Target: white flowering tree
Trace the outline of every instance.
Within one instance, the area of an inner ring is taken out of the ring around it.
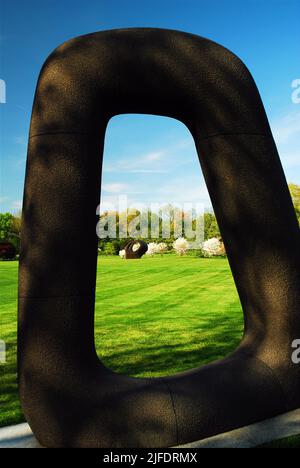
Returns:
[[[208,257],[224,255],[225,254],[225,250],[223,242],[219,239],[215,237],[210,239],[209,239],[204,242],[202,248],[204,255]]]
[[[180,237],[173,242],[173,247],[175,251],[178,255],[184,255],[188,249],[189,245],[188,241],[183,237]]]
[[[158,244],[154,242],[152,242],[148,244],[148,249],[146,253],[146,255],[151,256],[152,256],[158,253]]]
[[[157,245],[157,253],[164,254],[168,249],[168,247],[166,243],[162,242],[158,244]]]

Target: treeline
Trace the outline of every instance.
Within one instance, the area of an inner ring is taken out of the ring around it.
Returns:
[[[15,248],[18,255],[20,249],[21,229],[21,213],[13,215],[14,214],[8,213],[0,213],[0,242],[10,242]]]
[[[185,228],[185,218],[190,217],[190,213],[186,213],[182,212],[180,217],[178,212],[174,216],[174,210],[171,210],[171,206],[169,204],[168,211],[164,210],[164,214],[159,215],[155,213],[148,212],[148,225],[146,230],[148,235],[142,232],[138,238],[142,239],[148,243],[154,242],[158,243],[162,241],[167,244],[168,248],[171,249],[175,240],[178,238],[178,232],[183,237],[189,238]],[[113,216],[116,221],[115,235],[112,237],[99,238],[99,253],[106,255],[117,255],[126,245],[133,238],[129,236],[120,239],[120,229],[119,225],[120,221],[120,214],[114,211]],[[196,223],[201,222],[201,228],[203,231],[202,238],[205,240],[216,237],[221,239],[221,235],[215,215],[210,212],[204,213],[202,222],[198,218],[191,220],[191,226],[194,232],[196,231]],[[151,231],[151,220],[153,223],[153,217],[156,223],[160,226],[158,237],[148,236]],[[142,216],[142,213],[137,209],[135,214],[131,214],[127,216],[127,223],[130,224],[134,219]],[[164,237],[161,227],[164,222],[169,225],[169,233],[167,237]],[[101,214],[100,219],[107,219],[112,213],[105,212]],[[163,219],[165,217],[167,212],[168,212],[169,220]],[[182,219],[179,226],[178,219]],[[133,208],[130,212],[134,212]]]
[[[175,239],[178,238],[178,227],[181,231],[180,236],[190,238],[185,231],[184,219],[191,218],[191,213],[179,212],[180,209],[167,204],[159,214],[148,212],[148,232],[151,232],[151,220],[156,219],[156,224],[161,225],[163,221],[169,223],[170,228],[168,236],[164,236],[160,230],[156,237],[141,234],[139,238],[143,239],[147,242],[164,242],[171,247]],[[21,229],[21,213],[14,214],[8,213],[0,213],[0,242],[9,242],[14,245],[18,254],[20,249]],[[106,255],[118,254],[132,238],[131,236],[120,237],[119,233],[120,213],[114,213],[116,221],[116,229],[114,235],[99,239],[99,252]],[[215,215],[211,212],[207,212],[202,215],[203,219],[203,240],[207,240],[213,238],[221,238],[221,236]],[[289,184],[289,187],[298,221],[300,225],[300,186],[295,184]],[[133,214],[134,210],[130,209],[130,213],[126,216],[128,224],[134,222],[135,218],[141,214],[138,210]],[[196,222],[199,222],[199,218],[194,218],[191,222],[192,229],[195,229]],[[100,220],[106,217],[108,213],[101,213]],[[178,220],[182,224],[178,226]]]
[[[161,231],[158,237],[149,236],[141,234],[140,238],[144,240],[148,243],[153,242],[159,243],[163,240],[171,250],[174,240],[179,236],[176,235],[178,219],[181,219],[182,237],[190,237],[185,233],[184,218],[190,217],[192,213],[178,213],[179,208],[174,207],[170,205],[166,205],[162,210],[161,214],[159,215],[155,213],[148,212],[148,227],[147,232],[151,232],[151,219],[156,218],[156,222],[161,226],[162,222],[166,217],[170,225],[170,234],[168,237],[164,237]],[[116,220],[116,232],[114,236],[104,238],[99,240],[99,253],[109,255],[118,254],[133,237],[120,238],[119,222],[121,214],[115,212],[113,214]],[[221,238],[219,227],[214,213],[210,212],[206,212],[203,216],[203,241],[214,238]],[[289,184],[289,187],[299,225],[300,225],[300,186],[295,184]],[[135,214],[131,214],[127,216],[127,220],[128,224],[133,221],[135,217],[141,217],[142,213],[136,210]],[[200,221],[196,218],[191,222],[193,230],[195,230],[195,223]],[[108,217],[109,213],[105,212],[99,217],[102,218]]]

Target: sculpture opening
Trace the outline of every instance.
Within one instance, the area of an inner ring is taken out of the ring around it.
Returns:
[[[206,217],[201,225],[207,239],[220,235],[216,226],[212,225],[214,218],[192,135],[182,123],[174,119],[148,115],[125,115],[117,116],[111,119],[106,130],[103,163],[100,212],[109,225],[110,238],[104,239],[108,232],[103,230],[99,240],[95,313],[95,345],[99,358],[104,365],[115,372],[136,377],[162,377],[197,367],[222,358],[234,351],[243,336],[243,319],[241,306],[226,257],[216,262],[200,257],[203,232],[200,239],[181,255],[172,246],[177,237],[191,238],[192,211],[201,205],[200,215]],[[140,238],[141,234],[150,246],[150,250],[141,257],[142,264],[131,264],[118,255],[129,244],[134,248],[140,241],[126,239],[122,228],[123,239],[119,234],[119,211],[129,209],[129,222],[136,214],[138,221],[142,221],[138,213],[147,211],[148,229],[134,232]],[[160,228],[156,233],[151,225],[151,213],[155,224],[159,220]],[[181,231],[174,229],[174,223],[182,221]],[[189,222],[183,224],[184,212]],[[110,219],[105,213],[113,213]],[[194,216],[193,223],[200,221]]]

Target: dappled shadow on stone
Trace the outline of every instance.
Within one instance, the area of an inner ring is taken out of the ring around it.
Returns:
[[[299,228],[277,152],[257,89],[245,65],[228,50],[208,40],[182,32],[151,29],[100,32],[74,39],[60,46],[47,60],[40,75],[32,116],[27,165],[20,265],[19,312],[19,362],[20,394],[24,412],[39,440],[46,446],[147,447],[173,445],[204,437],[270,417],[300,405],[299,370],[291,366],[290,347],[292,339],[300,336],[300,287],[299,283],[300,255]],[[112,373],[98,360],[94,345],[94,303],[97,247],[95,210],[99,200],[101,164],[105,128],[110,118],[121,113],[146,113],[173,117],[184,122],[193,135],[245,315],[245,334],[240,347],[225,360],[162,379],[136,379]]]

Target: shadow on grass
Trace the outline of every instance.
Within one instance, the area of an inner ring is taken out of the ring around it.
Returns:
[[[0,366],[1,385],[0,404],[1,409],[0,416],[0,427],[9,424],[16,424],[24,421],[19,400],[17,378],[16,346],[16,343],[8,343],[7,348],[7,363]]]
[[[243,334],[243,323],[242,312],[235,302],[219,315],[215,312],[207,312],[205,322],[202,318],[204,313],[199,314],[197,325],[189,323],[189,318],[186,322],[186,329],[181,326],[174,324],[168,329],[161,319],[155,331],[150,318],[146,319],[141,317],[134,322],[132,318],[137,312],[136,307],[126,307],[126,311],[130,319],[130,325],[126,326],[126,320],[113,331],[113,327],[103,333],[97,333],[96,327],[96,339],[98,354],[102,362],[108,367],[116,372],[137,377],[149,377],[169,375],[203,365],[222,358],[229,354],[238,346]],[[129,336],[138,330],[139,337],[131,340]],[[111,346],[106,342],[108,332],[114,335],[110,337]],[[196,315],[192,322],[197,320]],[[234,315],[230,313],[234,310]]]

